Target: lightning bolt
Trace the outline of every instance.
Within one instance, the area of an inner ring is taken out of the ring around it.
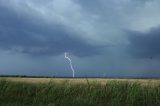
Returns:
[[[74,74],[75,72],[72,64],[72,60],[67,56],[69,54],[66,52],[64,53],[65,59],[67,59],[69,61],[70,67],[73,73],[73,77],[74,79]]]

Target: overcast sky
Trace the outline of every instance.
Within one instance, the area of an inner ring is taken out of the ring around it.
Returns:
[[[119,76],[136,77],[160,77],[160,4],[160,0],[0,0],[0,74],[29,75],[39,75],[62,76],[73,76],[68,62],[64,57],[64,52],[68,52],[70,57],[72,60],[75,71],[75,76],[111,76],[115,77]]]

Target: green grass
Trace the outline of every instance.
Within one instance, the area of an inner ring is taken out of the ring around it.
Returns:
[[[62,84],[54,83],[55,82],[43,83],[31,83],[13,82],[4,80],[0,80],[0,106],[160,106],[160,85],[156,86],[143,86],[137,83],[121,82],[115,81],[109,82],[105,85],[96,83],[80,84],[69,84],[67,81]]]

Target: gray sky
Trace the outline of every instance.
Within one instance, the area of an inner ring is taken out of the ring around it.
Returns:
[[[68,61],[64,59],[64,52],[68,52],[75,68],[75,76],[112,76],[117,77],[121,76],[134,77],[160,77],[160,13],[159,15],[160,7],[160,0],[0,0],[0,74],[9,74],[32,75],[70,76],[73,76]]]

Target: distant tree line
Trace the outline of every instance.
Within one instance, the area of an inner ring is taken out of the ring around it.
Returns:
[[[55,78],[55,76],[34,76],[22,75],[0,75],[0,77],[13,77],[26,78]]]
[[[105,78],[110,79],[160,79],[160,77],[134,77],[130,76],[126,77],[128,76],[124,77],[118,77],[114,76],[116,77],[107,76],[103,77],[99,76],[101,77],[95,76],[91,77],[93,76],[78,76],[73,79],[80,78],[96,78],[107,79]],[[41,76],[27,75],[0,75],[0,77],[12,77],[27,78],[71,78],[73,77],[67,76]]]

